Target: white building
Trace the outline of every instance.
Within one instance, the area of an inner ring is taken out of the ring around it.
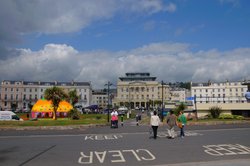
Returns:
[[[240,82],[228,82],[216,83],[212,83],[208,82],[210,83],[192,83],[191,88],[191,92],[192,96],[196,96],[196,99],[197,103],[243,103],[247,102],[245,96],[246,91],[247,93],[247,85],[242,85],[242,83]]]
[[[195,106],[198,111],[198,116],[203,116],[209,113],[209,109],[214,106],[220,107],[224,112],[222,113],[227,113],[237,115],[241,115],[249,117],[250,115],[250,103],[248,103],[245,97],[245,93],[246,93],[248,89],[247,85],[242,85],[242,82],[233,82],[225,81],[227,82],[210,83],[212,82],[204,83],[192,83],[191,86],[191,96],[196,96],[196,104],[193,105]]]
[[[2,110],[12,110],[14,105],[18,110],[27,110],[31,106],[39,99],[45,98],[44,97],[44,93],[46,89],[55,86],[61,87],[62,88],[67,92],[71,91],[76,89],[77,93],[80,97],[78,104],[83,105],[81,106],[86,107],[90,105],[92,97],[92,87],[90,82],[56,82],[58,81],[50,82],[44,82],[36,81],[38,82],[28,81],[12,81],[4,80],[6,81],[2,81],[1,85],[0,98],[0,105]]]
[[[114,104],[118,106],[125,106],[132,109],[137,108],[144,108],[153,107],[161,105],[163,99],[164,104],[165,102],[170,100],[169,86],[160,82],[156,81],[156,77],[154,77],[150,76],[150,73],[126,73],[126,77],[120,77],[117,83],[117,95],[114,100]]]

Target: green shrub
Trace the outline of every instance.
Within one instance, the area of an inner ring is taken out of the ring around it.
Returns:
[[[237,114],[234,118],[238,120],[243,120],[245,118],[242,116],[238,115]]]
[[[230,114],[221,114],[219,117],[219,119],[234,119],[234,116]]]
[[[214,106],[210,108],[209,111],[213,119],[214,118],[218,118],[220,115],[222,111],[220,107],[216,106]]]
[[[80,118],[80,113],[77,109],[73,108],[75,109],[71,109],[68,114],[68,117],[72,119],[73,120],[79,120]]]

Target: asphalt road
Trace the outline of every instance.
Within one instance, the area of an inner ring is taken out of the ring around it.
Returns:
[[[249,166],[250,158],[250,124],[203,126],[187,126],[185,138],[176,137],[175,139],[166,139],[167,133],[166,126],[160,126],[157,140],[150,138],[149,132],[149,126],[137,126],[132,122],[113,130],[109,126],[85,128],[68,130],[16,130],[0,131],[0,165],[7,166],[53,166],[57,165],[64,166],[86,165],[93,166],[97,166],[101,165],[108,166],[116,165],[120,166],[125,165],[133,166],[144,165],[160,165],[181,165],[189,166],[194,165],[207,166],[218,165],[222,166],[231,165]],[[176,130],[178,135],[179,133],[178,128]]]

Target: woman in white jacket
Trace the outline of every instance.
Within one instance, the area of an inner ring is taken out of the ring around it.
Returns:
[[[153,115],[151,117],[150,123],[152,127],[153,131],[154,139],[158,138],[157,137],[157,130],[160,123],[160,121],[159,116],[158,116],[156,111],[154,111]]]

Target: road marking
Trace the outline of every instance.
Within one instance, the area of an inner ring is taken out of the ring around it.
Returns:
[[[245,145],[235,144],[221,144],[217,145],[204,145],[203,147],[205,148],[204,152],[210,155],[215,156],[233,155],[243,155],[250,154],[250,147],[244,146]]]
[[[143,161],[151,161],[156,159],[156,158],[149,150],[145,149],[140,149],[132,150],[134,149],[131,149],[127,150],[117,150],[101,151],[91,151],[87,153],[81,152],[80,151],[80,156],[78,160],[78,163],[81,164],[89,164],[98,163],[103,164],[106,160],[106,162],[117,163],[125,163],[126,161],[125,157],[130,153],[133,155],[138,162]]]
[[[98,140],[96,141],[101,140],[110,140],[119,139],[123,137],[123,136],[119,134],[120,135],[114,135],[110,134],[106,135],[100,135],[102,134],[98,135],[86,135],[84,139],[85,141],[90,140]]]
[[[189,131],[185,131],[185,136],[201,136],[204,134],[196,133],[198,132]],[[161,138],[163,138],[168,136],[170,135],[166,132],[158,132],[157,136]],[[176,138],[179,132],[175,132],[175,136]]]
[[[30,161],[41,155],[46,152],[55,147],[57,145],[54,145],[44,150],[31,158],[20,164],[20,166],[22,166],[26,164]]]

